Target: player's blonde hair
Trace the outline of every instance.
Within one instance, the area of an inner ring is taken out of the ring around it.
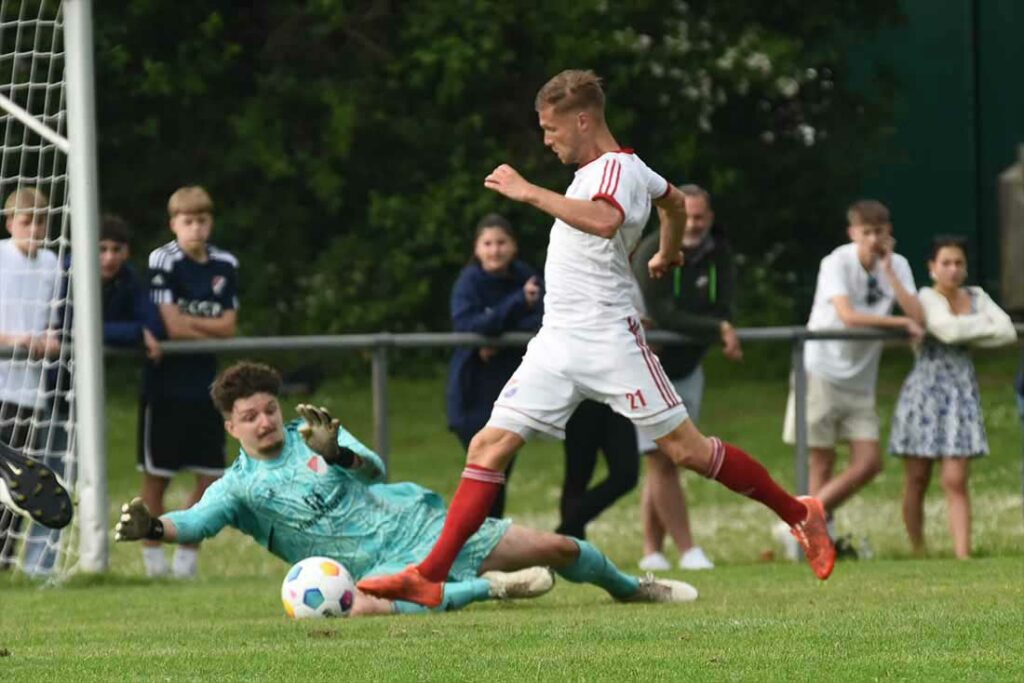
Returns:
[[[21,213],[30,213],[36,215],[49,210],[49,199],[46,193],[34,187],[24,187],[16,190],[7,197],[4,206],[4,214],[11,217]]]
[[[863,199],[857,201],[850,205],[847,211],[847,219],[850,225],[861,224],[876,226],[885,226],[891,224],[891,218],[889,209],[882,203],[876,200],[868,199]]]
[[[203,187],[196,185],[182,187],[172,194],[168,202],[168,214],[172,218],[181,213],[194,214],[206,213],[213,214],[213,200]]]
[[[592,70],[565,70],[553,77],[538,91],[535,101],[535,110],[540,111],[543,107],[552,106],[559,113],[575,109],[586,109],[603,115],[605,104],[605,98],[600,79]]]

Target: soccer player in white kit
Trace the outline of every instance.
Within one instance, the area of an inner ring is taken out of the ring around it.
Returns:
[[[489,422],[471,441],[464,471],[439,540],[425,560],[395,575],[366,579],[357,585],[366,593],[433,606],[440,603],[444,578],[463,544],[481,525],[503,481],[505,467],[516,450],[537,431],[564,438],[564,426],[578,404],[586,398],[604,402],[642,428],[674,462],[765,504],[790,525],[818,578],[827,579],[836,560],[820,502],[810,497],[795,498],[776,484],[762,465],[735,446],[701,434],[693,424],[655,354],[648,348],[633,301],[635,284],[628,259],[650,215],[652,201],[657,205],[661,222],[661,248],[647,264],[653,277],[659,277],[680,264],[685,208],[682,194],[629,150],[621,148],[606,125],[601,80],[591,71],[567,70],[552,78],[538,93],[535,104],[545,143],[563,163],[579,165],[573,181],[564,196],[528,183],[509,165],[500,165],[485,180],[486,187],[513,200],[532,205],[554,217],[545,269],[545,313],[541,330],[530,343],[521,364],[495,402]]]

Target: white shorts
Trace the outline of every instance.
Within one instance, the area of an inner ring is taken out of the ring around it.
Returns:
[[[812,373],[807,373],[806,413],[808,446],[812,448],[834,448],[839,441],[879,441],[880,423],[876,409],[874,392],[855,391],[833,383]],[[783,442],[792,446],[796,441],[795,416],[795,395],[792,385],[793,381],[791,376],[783,434]]]
[[[688,415],[696,424],[699,420],[705,381],[702,366],[698,365],[689,375],[671,380],[673,386],[682,399]],[[659,448],[652,437],[649,437],[645,429],[637,428],[638,451],[642,454],[652,453]]]
[[[666,376],[657,357],[647,346],[642,327],[636,317],[621,319],[601,330],[571,330],[544,326],[530,342],[521,364],[502,390],[494,405],[488,425],[514,432],[527,439],[539,431],[563,439],[565,424],[581,401],[587,399],[606,403],[654,438],[666,435],[687,419],[688,415],[682,400]]]

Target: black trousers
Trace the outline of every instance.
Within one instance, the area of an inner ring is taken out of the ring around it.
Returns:
[[[29,434],[36,415],[36,409],[5,402],[0,407],[0,440],[17,450],[23,449],[28,443]],[[9,510],[0,503],[0,571],[11,568],[14,563],[17,550],[17,535],[22,526],[23,518]]]
[[[487,516],[499,519],[503,517],[506,503],[506,494],[513,467],[515,463],[515,456],[513,456],[508,465],[505,472],[506,479],[505,485],[501,487],[493,504]],[[456,433],[464,450],[468,450],[470,442],[477,432],[475,431],[457,431]]]
[[[636,486],[638,478],[639,456],[635,428],[629,420],[615,412],[605,404],[586,400],[577,409],[567,423],[564,446],[566,469],[560,508],[561,522],[556,532],[584,539],[586,525],[617,500]],[[608,468],[608,477],[588,490],[589,484],[595,469],[599,450],[603,452]]]

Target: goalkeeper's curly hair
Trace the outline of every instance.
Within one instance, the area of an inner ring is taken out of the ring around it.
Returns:
[[[268,365],[249,361],[240,361],[221,372],[211,386],[210,394],[217,409],[227,417],[231,414],[234,404],[237,400],[247,398],[258,393],[267,393],[277,397],[281,391],[282,380],[278,371]]]

